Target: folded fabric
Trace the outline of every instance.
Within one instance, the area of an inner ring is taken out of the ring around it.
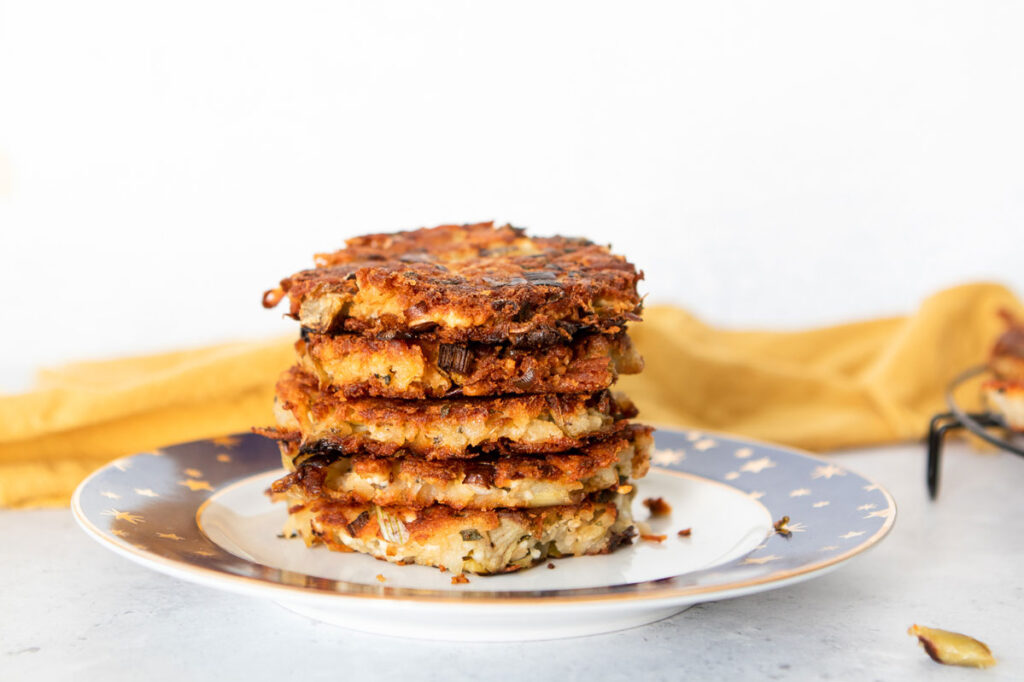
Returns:
[[[914,315],[797,332],[731,331],[712,328],[682,310],[664,306],[651,307],[630,331],[648,365],[643,375],[621,377],[619,387],[633,397],[645,422],[734,433],[814,450],[824,450],[907,440],[923,436],[930,415],[943,409],[943,391],[951,379],[968,366],[983,362],[1002,325],[996,313],[1001,308],[1022,310],[1011,292],[995,284],[974,284],[943,291],[926,300]],[[28,394],[0,397],[0,506],[21,507],[65,504],[79,480],[111,458],[185,441],[218,436],[272,423],[273,386],[279,372],[293,362],[292,338],[233,344],[152,356],[77,364],[41,372],[37,388]]]
[[[951,381],[965,369],[985,362],[997,336],[1005,329],[999,309],[1021,310],[1019,301],[1005,288],[995,284],[969,284],[945,290],[926,299],[915,314],[798,332],[732,331],[711,328],[680,309],[659,306],[645,312],[645,321],[630,330],[644,356],[646,367],[642,375],[622,377],[620,385],[636,402],[647,422],[734,433],[817,451],[905,441],[924,436],[931,416],[946,409],[944,394]],[[978,394],[966,390],[962,396],[968,408],[978,407]]]

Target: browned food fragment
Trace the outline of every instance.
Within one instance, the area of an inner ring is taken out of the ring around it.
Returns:
[[[692,529],[690,528],[686,528],[679,531],[678,531],[677,535],[680,537],[690,537],[692,534]]]
[[[377,574],[376,577],[377,580],[382,583],[386,582],[386,578],[381,574]]]
[[[670,515],[672,511],[671,506],[661,497],[655,498],[646,498],[643,502],[644,506],[648,508],[652,517],[662,517]]]
[[[995,665],[997,661],[993,656],[988,646],[978,640],[962,634],[939,629],[926,627],[915,624],[908,630],[908,634],[916,636],[927,654],[935,661],[942,664],[968,667],[985,668]]]
[[[643,533],[639,536],[642,540],[656,542],[660,543],[665,541],[667,539],[667,535],[661,534],[657,534]]]
[[[459,574],[451,577],[451,584],[467,584],[470,582],[468,578],[465,574]]]
[[[791,537],[792,533],[788,528],[790,520],[789,516],[784,516],[773,524],[773,528],[775,532],[787,538]]]
[[[316,256],[316,269],[302,271],[281,281],[279,288],[264,293],[263,305],[273,307],[286,295],[290,300],[289,314],[306,328],[319,333],[351,332],[374,338],[420,337],[447,343],[508,343],[522,347],[540,347],[566,339],[583,330],[617,334],[629,320],[638,320],[642,302],[636,287],[643,274],[624,258],[586,240],[562,237],[530,238],[519,228],[480,223],[471,225],[450,225],[389,234],[378,234],[348,239],[343,250]]]

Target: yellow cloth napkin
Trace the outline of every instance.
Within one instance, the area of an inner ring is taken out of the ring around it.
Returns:
[[[996,284],[974,284],[946,290],[926,300],[914,315],[797,332],[729,331],[712,328],[676,307],[652,307],[645,312],[645,321],[630,328],[647,364],[643,375],[622,377],[619,386],[635,400],[645,422],[729,432],[816,450],[907,440],[923,436],[930,415],[943,409],[942,390],[957,373],[984,360],[1002,325],[995,312],[1002,307],[1021,310],[1013,294]],[[153,356],[72,365],[40,373],[38,388],[28,394],[0,397],[0,506],[19,507],[65,504],[74,487],[87,473],[114,457],[194,439],[213,437],[272,423],[272,393],[277,374],[293,362],[292,338],[229,345]]]

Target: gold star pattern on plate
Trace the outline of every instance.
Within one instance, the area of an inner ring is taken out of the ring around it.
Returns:
[[[741,563],[743,564],[762,565],[769,562],[774,561],[781,559],[781,557],[774,555],[770,555],[763,557],[748,557]]]
[[[101,513],[104,515],[113,517],[117,520],[125,521],[133,525],[137,525],[140,522],[145,522],[145,520],[142,516],[126,512],[122,512],[112,508]]]
[[[868,503],[870,504],[865,504],[857,507],[857,510],[862,511],[867,511],[875,508],[877,506],[874,504],[872,504]]]
[[[842,539],[849,539],[863,535],[866,531],[851,531],[843,535],[839,536]]]
[[[116,529],[110,529],[109,532],[113,535],[123,538],[127,536],[127,534],[124,530]]]
[[[149,454],[157,457],[166,455],[164,451],[157,449],[155,449],[148,453]]]
[[[891,511],[889,508],[884,508],[886,509],[877,510],[870,512],[867,516],[863,517],[864,519],[877,518],[889,518]]]
[[[812,504],[812,507],[817,508],[821,508],[829,505],[831,503],[828,501],[822,500],[824,501],[818,501]]]
[[[735,458],[746,459],[753,455],[753,449],[748,447],[744,447],[736,450],[734,454]]]
[[[871,491],[879,490],[879,486],[876,484],[871,484],[866,486],[865,487],[864,485],[863,490],[870,492]]]
[[[830,551],[834,551],[838,549],[839,549],[839,547],[835,545],[829,545],[821,548],[819,551],[825,552]]]
[[[104,491],[100,493],[101,495],[110,499],[120,499],[121,496],[113,492],[108,491]]]
[[[208,482],[204,480],[186,479],[188,480],[179,481],[178,484],[187,487],[193,492],[202,490],[209,491],[213,490]]]
[[[695,442],[694,448],[699,451],[705,451],[712,448],[717,444],[714,440],[707,438]]]
[[[748,495],[749,498],[753,500],[759,500],[764,497],[766,493],[763,491],[751,491]]]
[[[759,459],[746,462],[740,469],[742,472],[759,473],[767,468],[773,468],[777,464],[768,457],[764,457]]]
[[[196,555],[206,557],[211,557],[215,555],[213,553],[206,550],[194,550],[192,553]]]
[[[198,479],[202,477],[202,473],[200,470],[192,468],[186,468],[183,472],[187,477],[194,478]]]
[[[685,454],[682,450],[674,449],[667,449],[655,448],[654,452],[651,458],[652,462],[656,465],[664,466],[673,464],[677,464],[685,459]]]
[[[828,464],[823,466],[819,466],[814,469],[811,474],[812,479],[825,478],[830,479],[834,476],[845,476],[846,472],[840,468],[832,464]]]
[[[216,461],[223,463],[227,463],[231,462],[231,458],[229,454],[225,453],[221,453],[216,456]]]
[[[786,530],[792,533],[806,532],[807,527],[801,522],[794,522],[786,525]]]
[[[130,466],[130,462],[126,459],[121,459],[111,463],[112,466],[122,472],[126,471]]]
[[[214,438],[210,441],[220,447],[231,449],[235,447],[239,444],[240,440],[239,438],[231,436],[226,436],[222,437]]]
[[[159,532],[155,535],[160,538],[165,539],[176,541],[184,540],[185,539],[173,533],[161,533]]]
[[[140,495],[148,497],[159,497],[159,494],[147,488],[145,489],[135,488],[134,492]]]
[[[725,480],[731,481],[736,479],[740,476],[740,472],[736,471],[729,471],[724,476]]]
[[[789,495],[791,497],[797,497],[806,496],[811,494],[811,490],[804,488],[799,488],[801,489],[796,489],[790,492]]]
[[[689,431],[686,436],[689,441],[694,442],[700,440],[702,437],[702,433],[698,431]]]

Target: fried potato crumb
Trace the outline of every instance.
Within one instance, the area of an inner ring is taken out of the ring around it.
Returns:
[[[386,578],[381,574],[377,574],[376,577],[377,580],[382,583],[386,582]]]
[[[471,581],[463,574],[452,576],[451,580],[451,584],[467,584]]]
[[[652,517],[663,517],[671,514],[672,510],[671,506],[661,497],[657,497],[655,498],[647,498],[643,501],[643,505],[649,509]]]
[[[682,529],[676,534],[680,537],[690,537],[692,534],[692,528],[684,528],[686,529]]]
[[[664,541],[667,539],[667,535],[661,534],[649,534],[645,533],[640,535],[642,540],[650,541],[659,543]]]

